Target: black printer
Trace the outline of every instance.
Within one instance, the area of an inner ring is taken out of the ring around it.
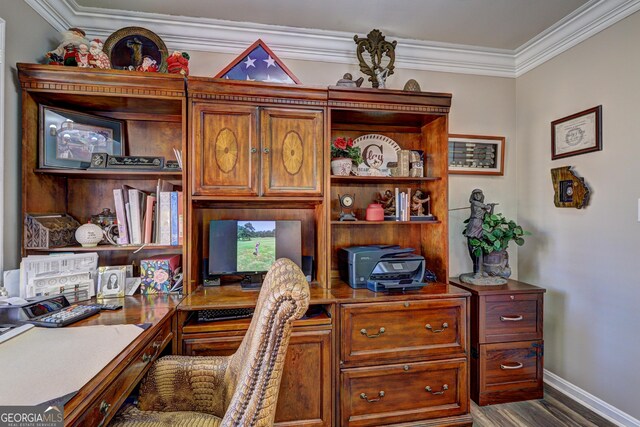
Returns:
[[[340,278],[354,288],[367,288],[376,292],[390,290],[402,290],[418,289],[424,286],[425,260],[421,255],[414,254],[414,248],[402,248],[398,245],[368,245],[342,248],[338,252],[338,263]]]

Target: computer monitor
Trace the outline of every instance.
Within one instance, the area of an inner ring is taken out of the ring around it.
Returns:
[[[230,220],[214,220],[210,222],[209,235],[209,253],[208,272],[210,276],[236,275],[253,276],[266,272],[278,258],[286,257],[301,267],[301,221]]]

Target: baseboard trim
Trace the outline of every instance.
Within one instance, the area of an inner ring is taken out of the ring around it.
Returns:
[[[606,419],[617,425],[627,427],[640,427],[640,420],[637,419],[613,406],[593,395],[549,371],[544,369],[544,382],[560,392]]]

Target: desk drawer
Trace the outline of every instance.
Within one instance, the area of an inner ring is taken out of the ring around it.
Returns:
[[[144,374],[155,360],[166,345],[170,342],[173,337],[171,329],[171,322],[165,322],[164,326],[144,348],[134,356],[128,359],[126,368],[120,373],[110,386],[91,406],[84,414],[75,425],[84,426],[99,426],[106,425],[116,413],[126,398],[136,386]]]
[[[525,341],[517,342],[480,345],[480,396],[487,393],[492,394],[497,398],[489,403],[499,403],[498,396],[506,397],[508,393],[518,392],[523,393],[538,390],[542,395],[543,346],[542,341]]]
[[[341,320],[343,335],[341,350],[341,360],[344,366],[367,362],[372,363],[396,362],[400,359],[405,360],[413,360],[446,356],[464,355],[466,351],[467,334],[466,325],[466,299],[448,299],[446,300],[414,301],[403,301],[388,303],[349,304],[341,307]]]
[[[484,309],[479,311],[483,314],[484,328],[480,329],[481,335],[479,339],[481,343],[486,343],[542,339],[542,307],[543,301],[541,293],[532,293],[530,294],[501,295],[487,296],[483,297]]]
[[[456,359],[446,361],[424,362],[364,368],[344,369],[341,374],[341,392],[340,396],[342,426],[365,427],[416,421],[434,418],[455,416],[465,414],[468,410],[467,367],[466,359]]]

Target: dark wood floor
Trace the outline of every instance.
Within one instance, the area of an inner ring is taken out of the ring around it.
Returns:
[[[615,427],[615,425],[572,400],[553,388],[545,386],[545,394],[544,399],[479,407],[472,401],[472,413],[474,421],[474,427],[557,427],[570,426]]]

